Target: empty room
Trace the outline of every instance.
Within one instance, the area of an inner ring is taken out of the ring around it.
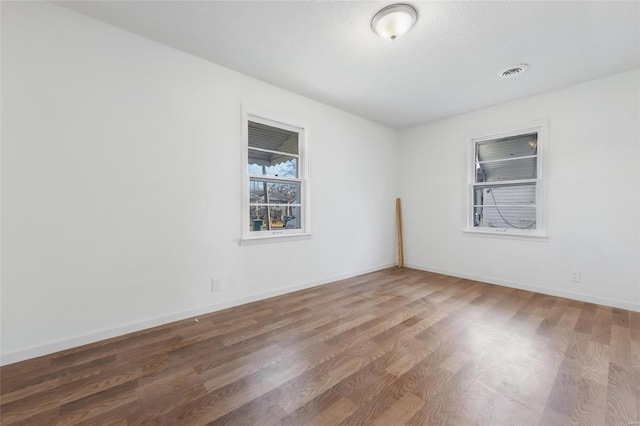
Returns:
[[[369,1],[0,1],[0,425],[505,425],[640,425],[640,2],[634,1],[419,1],[404,3]]]

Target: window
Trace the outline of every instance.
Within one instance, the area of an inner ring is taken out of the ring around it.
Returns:
[[[543,193],[543,164],[542,157],[545,153],[548,126],[545,121],[532,126],[492,136],[472,139],[470,169],[468,224],[467,231],[539,236],[544,236]]]
[[[243,226],[241,243],[260,242],[288,239],[296,239],[309,234],[308,190],[306,176],[306,128],[267,117],[263,114],[245,111],[243,115]]]

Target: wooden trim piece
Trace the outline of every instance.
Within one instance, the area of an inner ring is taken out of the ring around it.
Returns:
[[[402,222],[401,199],[397,197],[396,202],[396,216],[397,234],[398,256],[398,266],[400,269],[404,268],[404,262],[403,243]]]

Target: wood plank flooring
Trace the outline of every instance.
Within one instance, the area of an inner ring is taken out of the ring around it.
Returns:
[[[362,425],[640,425],[640,313],[576,301],[415,270],[394,268],[190,319],[7,366],[1,368],[1,425],[137,425],[142,424],[185,425]]]

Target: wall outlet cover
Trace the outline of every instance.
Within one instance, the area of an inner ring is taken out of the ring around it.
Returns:
[[[571,270],[570,273],[570,281],[575,282],[581,282],[581,271],[577,270]]]
[[[217,292],[221,290],[221,280],[213,278],[212,280],[211,278],[211,291],[213,292]]]

